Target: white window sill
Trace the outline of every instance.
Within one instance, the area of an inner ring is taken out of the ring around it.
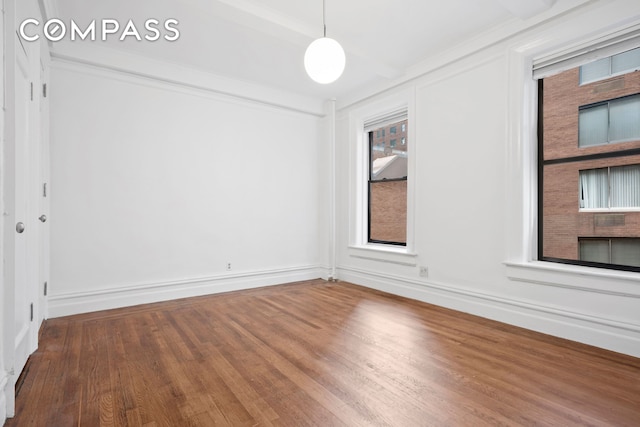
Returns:
[[[640,298],[640,273],[579,266],[540,261],[530,262],[505,262],[507,277],[514,281],[586,291],[606,294]]]
[[[372,244],[365,245],[357,246],[353,245],[348,247],[349,256],[357,258],[390,263],[413,267],[417,265],[417,254],[411,252],[405,247],[401,246],[395,247],[390,245]]]

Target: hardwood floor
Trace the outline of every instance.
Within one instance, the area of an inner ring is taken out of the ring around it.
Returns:
[[[7,421],[6,426],[478,426],[487,425],[640,426],[640,359],[630,357],[341,282],[332,284],[319,280],[47,320],[41,334],[40,349],[31,358],[17,388],[17,417]]]

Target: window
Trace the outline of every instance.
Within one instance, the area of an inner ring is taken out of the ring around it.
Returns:
[[[394,150],[380,150],[376,148],[385,143],[380,141],[389,130],[388,134],[396,134],[398,126],[406,129],[406,118],[402,121],[386,124],[378,124],[382,128],[368,130],[369,148],[368,175],[368,242],[406,246],[407,237],[407,189],[408,159],[406,143],[397,148],[397,139],[389,140],[389,147]]]
[[[637,48],[591,62],[580,67],[580,84],[585,84],[617,75],[634,71],[640,69],[640,48]]]
[[[580,108],[579,113],[579,147],[585,147],[610,143],[615,143],[640,139],[640,95],[635,95],[624,98],[608,101]]]
[[[640,67],[639,41],[635,46],[624,45],[622,52],[608,51],[608,56],[587,64],[571,63],[572,68],[564,66],[538,79],[538,146],[538,260],[634,271],[640,270],[640,72],[633,72]],[[581,84],[590,81],[613,75],[617,77],[597,86]]]
[[[579,238],[580,256],[580,260],[587,262],[593,262],[597,263],[626,265],[640,267],[640,239],[636,238]]]
[[[580,208],[585,209],[640,208],[640,165],[631,165],[583,170],[579,171],[580,195]]]

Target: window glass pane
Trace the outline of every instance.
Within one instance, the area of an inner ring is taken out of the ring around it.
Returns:
[[[607,168],[600,168],[598,169],[582,170],[579,172],[580,180],[580,207],[588,209],[599,208],[609,208],[609,193],[608,172]]]
[[[406,243],[406,218],[407,196],[407,180],[399,180],[401,181],[377,182],[370,182],[370,231],[369,240],[376,241],[402,243]]]
[[[382,132],[370,132],[371,147],[370,160],[370,179],[374,181],[390,179],[398,179],[407,177],[408,173],[408,166],[406,136],[406,132],[402,132],[398,135],[397,129],[407,122],[406,121],[393,123],[381,129]],[[397,136],[402,136],[403,144],[398,146],[397,142]],[[390,131],[394,128],[394,132]],[[392,140],[391,135],[394,135]]]
[[[585,83],[607,77],[610,73],[610,58],[608,57],[584,65],[580,67],[580,83]]]
[[[408,162],[406,139],[406,127],[407,119],[397,121],[393,120],[382,126],[369,132],[370,151],[369,164],[369,196],[368,203],[369,221],[368,225],[370,242],[402,245],[406,245],[407,186]],[[398,144],[398,137],[404,142],[402,145]]]
[[[640,68],[640,47],[632,50],[615,55],[611,59],[612,61],[611,66],[613,74],[620,73],[626,71],[630,71],[635,69]]]
[[[580,239],[580,260],[584,261],[605,263],[609,263],[609,239]]]
[[[622,208],[626,207],[633,208],[640,207],[640,165],[627,165],[629,166],[612,167],[610,171],[611,201],[611,207]]]
[[[608,106],[605,104],[579,110],[579,146],[581,147],[604,144],[608,142],[608,123],[609,119]]]
[[[615,264],[640,267],[640,239],[612,239],[611,244],[611,262]]]
[[[610,102],[610,122],[609,141],[615,141],[640,139],[640,95],[617,100]]]

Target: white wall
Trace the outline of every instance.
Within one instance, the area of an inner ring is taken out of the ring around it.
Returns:
[[[50,317],[152,301],[318,277],[322,275],[319,245],[321,173],[317,159],[322,117],[240,98],[56,59],[51,70],[51,250]]]
[[[535,262],[531,258],[533,243],[528,214],[532,208],[530,178],[526,174],[533,169],[535,158],[527,155],[535,145],[535,123],[526,121],[526,107],[536,103],[525,96],[533,81],[530,76],[531,57],[557,50],[577,41],[640,23],[640,6],[629,1],[594,2],[567,14],[542,22],[534,29],[504,39],[488,47],[470,53],[460,49],[458,59],[436,66],[417,77],[367,99],[341,108],[338,115],[337,156],[339,239],[338,271],[341,279],[620,352],[640,356],[640,274],[615,272]],[[354,195],[358,190],[354,185],[354,127],[360,112],[404,92],[415,94],[414,132],[409,138],[409,144],[414,144],[415,166],[414,187],[415,201],[415,256],[403,258],[396,254],[365,256],[352,246],[359,244],[353,238]],[[428,277],[419,276],[419,266],[428,267]]]

